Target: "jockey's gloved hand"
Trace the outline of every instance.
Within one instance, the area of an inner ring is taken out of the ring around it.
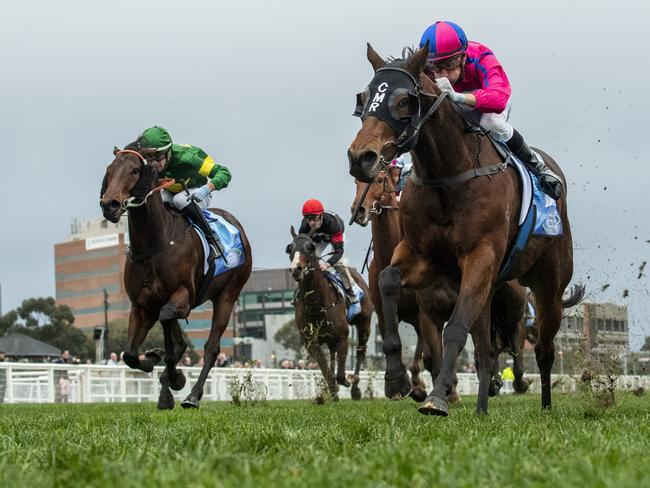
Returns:
[[[461,93],[456,92],[453,88],[449,80],[445,76],[440,78],[436,78],[435,81],[436,84],[441,91],[448,93],[448,98],[452,101],[458,103],[465,103],[465,96]]]
[[[197,202],[200,202],[204,200],[211,192],[211,191],[207,184],[192,192],[192,199]]]

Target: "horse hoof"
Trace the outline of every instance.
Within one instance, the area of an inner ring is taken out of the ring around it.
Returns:
[[[149,350],[145,352],[145,357],[151,361],[154,365],[159,363],[161,361],[164,356],[164,352],[163,350],[159,348],[154,348],[156,349]]]
[[[414,386],[412,390],[410,395],[413,399],[414,400],[419,403],[422,402],[426,399],[427,395],[426,390],[425,390],[418,386]]]
[[[446,399],[435,395],[429,395],[425,400],[420,406],[418,410],[421,414],[428,415],[433,415],[446,417],[449,414],[448,409],[448,403]]]
[[[168,380],[170,388],[176,391],[182,390],[186,383],[186,378],[183,372],[177,370],[175,374],[168,375]]]
[[[489,385],[488,395],[491,397],[498,396],[503,385],[502,381],[494,379],[490,381],[490,387]]]
[[[186,409],[191,409],[195,408],[198,409],[199,407],[199,401],[194,395],[190,395],[182,401],[181,406]]]
[[[409,396],[412,390],[412,386],[409,378],[405,371],[391,378],[387,376],[385,378],[385,396],[390,399],[400,400]]]
[[[174,398],[168,388],[162,388],[157,404],[158,410],[170,410],[174,408]]]
[[[339,400],[338,394],[333,394],[331,398],[333,402],[338,402]]]
[[[350,382],[345,379],[337,379],[337,384],[345,387],[348,388],[351,386]]]
[[[513,388],[516,394],[523,394],[527,392],[529,388],[530,384],[528,380],[523,378],[520,382],[515,380],[513,383]]]
[[[353,400],[361,400],[362,396],[362,395],[361,391],[356,383],[352,385],[351,394],[352,401]]]

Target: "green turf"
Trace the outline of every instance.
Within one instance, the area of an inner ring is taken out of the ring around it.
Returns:
[[[540,412],[538,395],[500,397],[490,401],[491,415],[479,418],[474,414],[475,398],[465,399],[460,406],[453,407],[449,418],[426,417],[417,413],[415,402],[379,400],[318,405],[307,402],[271,402],[251,407],[207,402],[197,411],[157,412],[154,404],[72,405],[0,405],[0,486],[47,486],[227,486],[264,488],[270,486],[421,486],[425,487],[540,486],[640,487],[650,485],[647,457],[650,450],[650,397],[620,393],[615,406],[603,411],[589,407],[582,397],[555,395],[553,412]]]

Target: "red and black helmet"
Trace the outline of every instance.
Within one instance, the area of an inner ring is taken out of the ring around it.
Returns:
[[[309,199],[303,204],[302,211],[303,216],[310,215],[318,215],[324,213],[324,206],[319,200],[315,199]]]

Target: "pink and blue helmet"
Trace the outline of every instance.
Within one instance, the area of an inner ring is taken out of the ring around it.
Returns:
[[[468,40],[462,28],[453,22],[445,21],[437,21],[426,29],[422,36],[419,46],[422,48],[429,40],[429,50],[428,61],[433,62],[443,60],[449,58],[466,51],[468,44]]]

